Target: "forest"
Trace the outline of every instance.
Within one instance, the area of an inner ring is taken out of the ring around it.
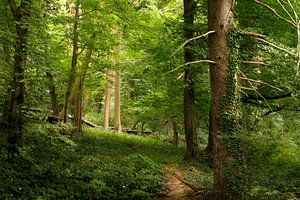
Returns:
[[[300,119],[300,0],[0,0],[0,200],[50,200],[55,199],[104,200],[300,200]]]

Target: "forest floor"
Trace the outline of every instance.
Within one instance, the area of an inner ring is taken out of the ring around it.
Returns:
[[[193,186],[188,183],[182,178],[184,173],[184,172],[173,164],[169,164],[171,165],[166,165],[165,169],[168,174],[168,178],[167,178],[165,183],[166,187],[166,190],[161,193],[162,197],[161,196],[160,200],[190,200],[201,199],[201,198],[197,193],[197,189]]]
[[[85,129],[83,134],[68,136],[60,135],[60,127],[51,125],[33,123],[24,134],[24,145],[20,156],[11,162],[7,158],[5,148],[0,148],[0,195],[0,199],[101,199],[105,200],[122,199],[152,199],[158,198],[162,200],[184,200],[195,199],[199,193],[197,188],[202,187],[209,188],[212,180],[211,169],[201,162],[188,162],[183,161],[184,151],[183,146],[174,149],[166,136],[141,136],[109,132],[98,129]],[[5,147],[5,138],[0,138],[0,147]]]

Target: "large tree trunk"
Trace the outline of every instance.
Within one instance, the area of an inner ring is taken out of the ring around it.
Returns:
[[[238,103],[237,94],[237,76],[238,62],[234,62],[234,58],[232,54],[232,47],[230,41],[237,39],[232,37],[233,32],[233,14],[232,10],[233,4],[233,0],[209,0],[208,6],[208,21],[209,31],[213,31],[217,32],[209,35],[209,54],[210,60],[215,61],[215,64],[210,64],[211,94],[212,92],[211,119],[211,130],[213,146],[213,161],[214,183],[214,199],[218,200],[231,199],[227,192],[230,186],[230,180],[223,174],[224,170],[230,163],[233,159],[228,150],[228,138],[234,134],[237,120],[237,107]]]
[[[184,118],[185,132],[186,144],[187,148],[185,158],[188,160],[195,159],[199,159],[199,151],[197,135],[196,128],[196,117],[195,94],[195,65],[191,65],[185,68],[184,83]],[[186,40],[187,40],[193,37],[194,19],[196,8],[196,4],[195,0],[184,0],[184,35]],[[188,43],[184,48],[184,54],[185,62],[190,62],[196,59],[193,47],[193,43]]]
[[[73,35],[73,50],[71,66],[69,77],[69,81],[68,83],[67,90],[65,98],[65,102],[63,112],[63,119],[64,123],[67,123],[68,119],[69,101],[70,96],[72,92],[72,89],[74,85],[76,74],[76,70],[78,55],[78,41],[79,39],[78,30],[79,12],[80,2],[81,1],[77,0],[75,2],[75,14],[74,18]]]
[[[24,93],[25,89],[24,80],[24,70],[26,58],[27,50],[27,38],[29,30],[29,22],[31,7],[31,0],[23,0],[18,8],[14,0],[7,0],[14,18],[16,27],[16,38],[14,60],[14,66],[13,77],[10,95],[9,108],[7,113],[8,115],[8,131],[9,129],[8,138],[8,150],[12,153],[18,153],[18,147],[22,147],[22,108],[24,101]]]

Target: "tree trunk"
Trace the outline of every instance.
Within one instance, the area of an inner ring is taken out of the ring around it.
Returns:
[[[74,85],[76,74],[76,69],[78,54],[78,41],[79,39],[78,30],[79,12],[80,2],[81,1],[77,0],[75,2],[75,14],[74,18],[73,35],[73,50],[71,66],[69,77],[69,80],[66,94],[64,107],[63,112],[63,119],[64,123],[67,123],[68,119],[69,102],[69,98],[72,92],[72,89]]]
[[[82,131],[82,120],[83,106],[83,102],[82,100],[84,79],[90,62],[92,54],[93,51],[91,46],[89,46],[86,52],[84,60],[82,64],[81,72],[80,73],[78,86],[74,87],[77,88],[76,97],[76,103],[75,117],[74,115],[75,121],[75,125],[77,133]],[[94,40],[96,35],[94,33],[91,37],[91,40]]]
[[[104,94],[105,98],[104,105],[104,110],[103,127],[104,129],[108,129],[109,127],[110,111],[111,92],[112,80],[111,75],[112,77],[112,71],[110,70],[108,70],[106,75],[107,77],[107,85]]]
[[[16,27],[16,38],[14,58],[14,66],[13,77],[10,95],[9,108],[7,113],[8,115],[7,120],[8,118],[8,149],[11,154],[18,153],[18,147],[22,147],[22,108],[24,101],[24,93],[25,89],[24,80],[24,70],[26,58],[27,50],[27,38],[29,30],[29,22],[32,0],[23,0],[18,8],[14,0],[7,0],[14,18]]]
[[[172,122],[173,128],[173,147],[176,148],[178,147],[179,143],[179,137],[176,124],[175,120],[173,118]]]
[[[209,163],[212,163],[212,160],[211,160],[213,152],[213,146],[212,131],[212,127],[211,112],[212,103],[211,102],[210,108],[209,119],[209,123],[208,138],[208,143],[206,148],[205,151],[207,155],[209,160],[208,159]]]
[[[46,77],[48,80],[49,96],[50,94],[51,105],[53,114],[55,117],[59,117],[59,109],[57,101],[57,97],[55,87],[54,79],[50,71],[49,55],[49,50],[48,48],[49,42],[46,42],[45,45],[45,62],[47,69],[46,73]]]
[[[120,93],[121,87],[120,89],[121,80],[120,69],[116,69],[115,72],[115,110],[114,108],[115,125],[114,127],[116,131],[120,133],[122,132],[121,119],[121,98]]]
[[[223,171],[233,159],[228,150],[228,138],[234,134],[237,123],[237,106],[238,102],[237,93],[237,77],[238,61],[234,62],[232,47],[230,42],[237,38],[230,37],[233,32],[233,14],[232,10],[233,4],[233,0],[208,0],[208,23],[209,31],[213,31],[217,32],[209,35],[209,56],[210,60],[215,61],[215,64],[210,64],[211,94],[212,92],[211,119],[211,130],[213,146],[213,161],[214,183],[214,199],[218,200],[231,199],[227,192],[230,186],[230,180],[224,175]]]
[[[56,93],[55,88],[54,79],[51,73],[50,72],[46,72],[46,76],[48,80],[48,85],[49,91],[51,102],[52,109],[53,113],[54,116],[59,117],[59,108],[58,106]]]
[[[195,65],[191,65],[187,67],[186,66],[185,70],[184,79],[184,119],[185,131],[186,145],[187,149],[186,152],[185,159],[189,160],[194,159],[199,159],[199,151],[197,135],[196,128],[196,118],[195,95]],[[193,0],[184,0],[184,35],[186,40],[187,40],[193,37],[194,19],[196,8],[196,2]],[[187,44],[184,48],[184,53],[185,63],[195,61],[195,55],[193,47],[193,42]]]
[[[3,67],[3,71],[7,71],[11,72],[10,67],[11,69],[11,64],[10,47],[10,43],[9,45],[7,38],[4,42],[3,40],[3,50],[4,54],[3,61],[4,59]],[[7,117],[8,117],[9,105],[9,95],[11,90],[10,85],[8,85],[7,90],[7,92],[4,98],[3,111],[3,115],[1,121],[1,123],[6,125],[8,120]],[[10,80],[6,82],[11,82],[11,79],[8,79]],[[6,12],[5,14],[7,14]]]

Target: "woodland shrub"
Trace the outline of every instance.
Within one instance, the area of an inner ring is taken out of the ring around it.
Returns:
[[[268,200],[295,200],[300,198],[300,168],[299,149],[298,145],[294,144],[292,139],[287,136],[293,133],[285,134],[279,133],[277,127],[275,130],[267,129],[255,132],[247,132],[238,138],[241,144],[241,148],[239,148],[239,154],[242,159],[235,162],[227,172],[232,182],[233,186],[232,195],[242,196],[244,199],[257,200],[255,199]]]

